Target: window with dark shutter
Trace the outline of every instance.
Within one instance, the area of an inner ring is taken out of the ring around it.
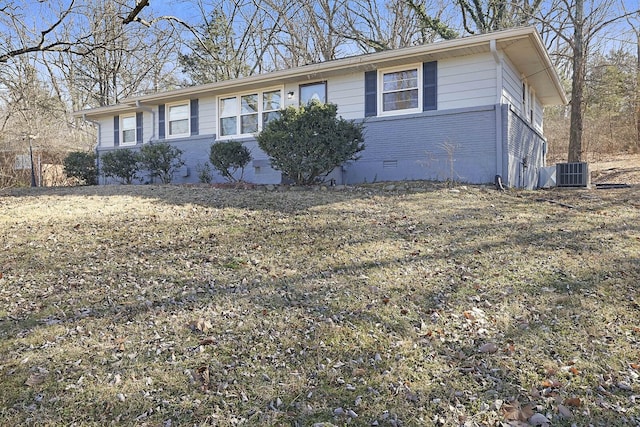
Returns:
[[[198,126],[198,99],[194,99],[190,101],[190,109],[191,131],[191,136],[198,135],[199,131]]]
[[[162,104],[158,106],[158,119],[159,123],[158,135],[159,139],[165,139],[165,106],[166,105]]]
[[[437,61],[423,63],[423,111],[433,110],[437,110]]]
[[[114,146],[117,147],[119,146],[120,134],[120,119],[119,115],[115,115],[117,116],[114,116]]]
[[[137,112],[136,115],[136,143],[138,144],[142,144],[143,136],[143,113],[141,112]]]
[[[365,72],[365,117],[371,117],[377,115],[377,71],[372,71]]]

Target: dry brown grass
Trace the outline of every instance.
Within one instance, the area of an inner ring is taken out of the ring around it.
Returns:
[[[640,296],[640,234],[638,189],[506,192],[475,186],[451,188],[412,182],[405,191],[384,192],[379,185],[332,192],[271,192],[171,186],[99,187],[5,191],[0,197],[0,377],[0,425],[310,425],[323,422],[338,425],[527,425],[546,416],[555,425],[640,425]]]

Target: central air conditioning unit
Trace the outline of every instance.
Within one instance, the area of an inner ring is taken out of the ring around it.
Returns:
[[[588,168],[588,164],[585,162],[574,162],[570,163],[556,163],[556,183],[557,187],[588,187],[590,183]]]

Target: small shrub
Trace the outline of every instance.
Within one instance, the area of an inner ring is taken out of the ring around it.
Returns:
[[[64,169],[67,176],[70,177],[77,178],[82,183],[86,185],[97,185],[97,178],[96,155],[92,152],[72,152],[67,154],[63,161]]]
[[[337,106],[333,104],[324,104],[314,102],[300,108],[290,107],[281,111],[280,118],[270,121],[257,137],[260,148],[270,156],[272,166],[285,174],[299,185],[309,185],[318,181],[320,177],[326,176],[335,168],[350,160],[357,160],[356,154],[364,149],[363,138],[363,124],[337,117]]]
[[[129,149],[119,149],[105,153],[100,157],[101,163],[101,169],[105,176],[114,178],[125,184],[131,184],[134,179],[139,179],[140,163],[140,155],[139,153]]]
[[[212,172],[211,167],[209,162],[204,162],[206,163],[200,163],[196,166],[196,170],[199,180],[200,183],[210,184],[212,181]]]
[[[172,180],[173,174],[186,163],[181,158],[183,151],[165,142],[162,143],[150,144],[143,145],[140,152],[141,156],[141,161],[142,167],[150,172],[151,177],[159,177],[163,184],[169,184]]]
[[[250,151],[238,141],[230,141],[212,144],[210,151],[210,161],[214,168],[220,172],[229,182],[238,181],[242,181],[245,166],[252,160]],[[240,177],[236,179],[235,174],[240,169]]]

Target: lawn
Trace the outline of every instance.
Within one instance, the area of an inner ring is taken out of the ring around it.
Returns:
[[[5,190],[0,193],[0,425],[133,425],[148,426],[217,425],[507,426],[640,425],[640,195],[637,188],[612,190],[509,191],[503,194],[490,187],[411,183],[394,187],[375,185],[331,191],[271,191],[169,186],[130,186]]]

